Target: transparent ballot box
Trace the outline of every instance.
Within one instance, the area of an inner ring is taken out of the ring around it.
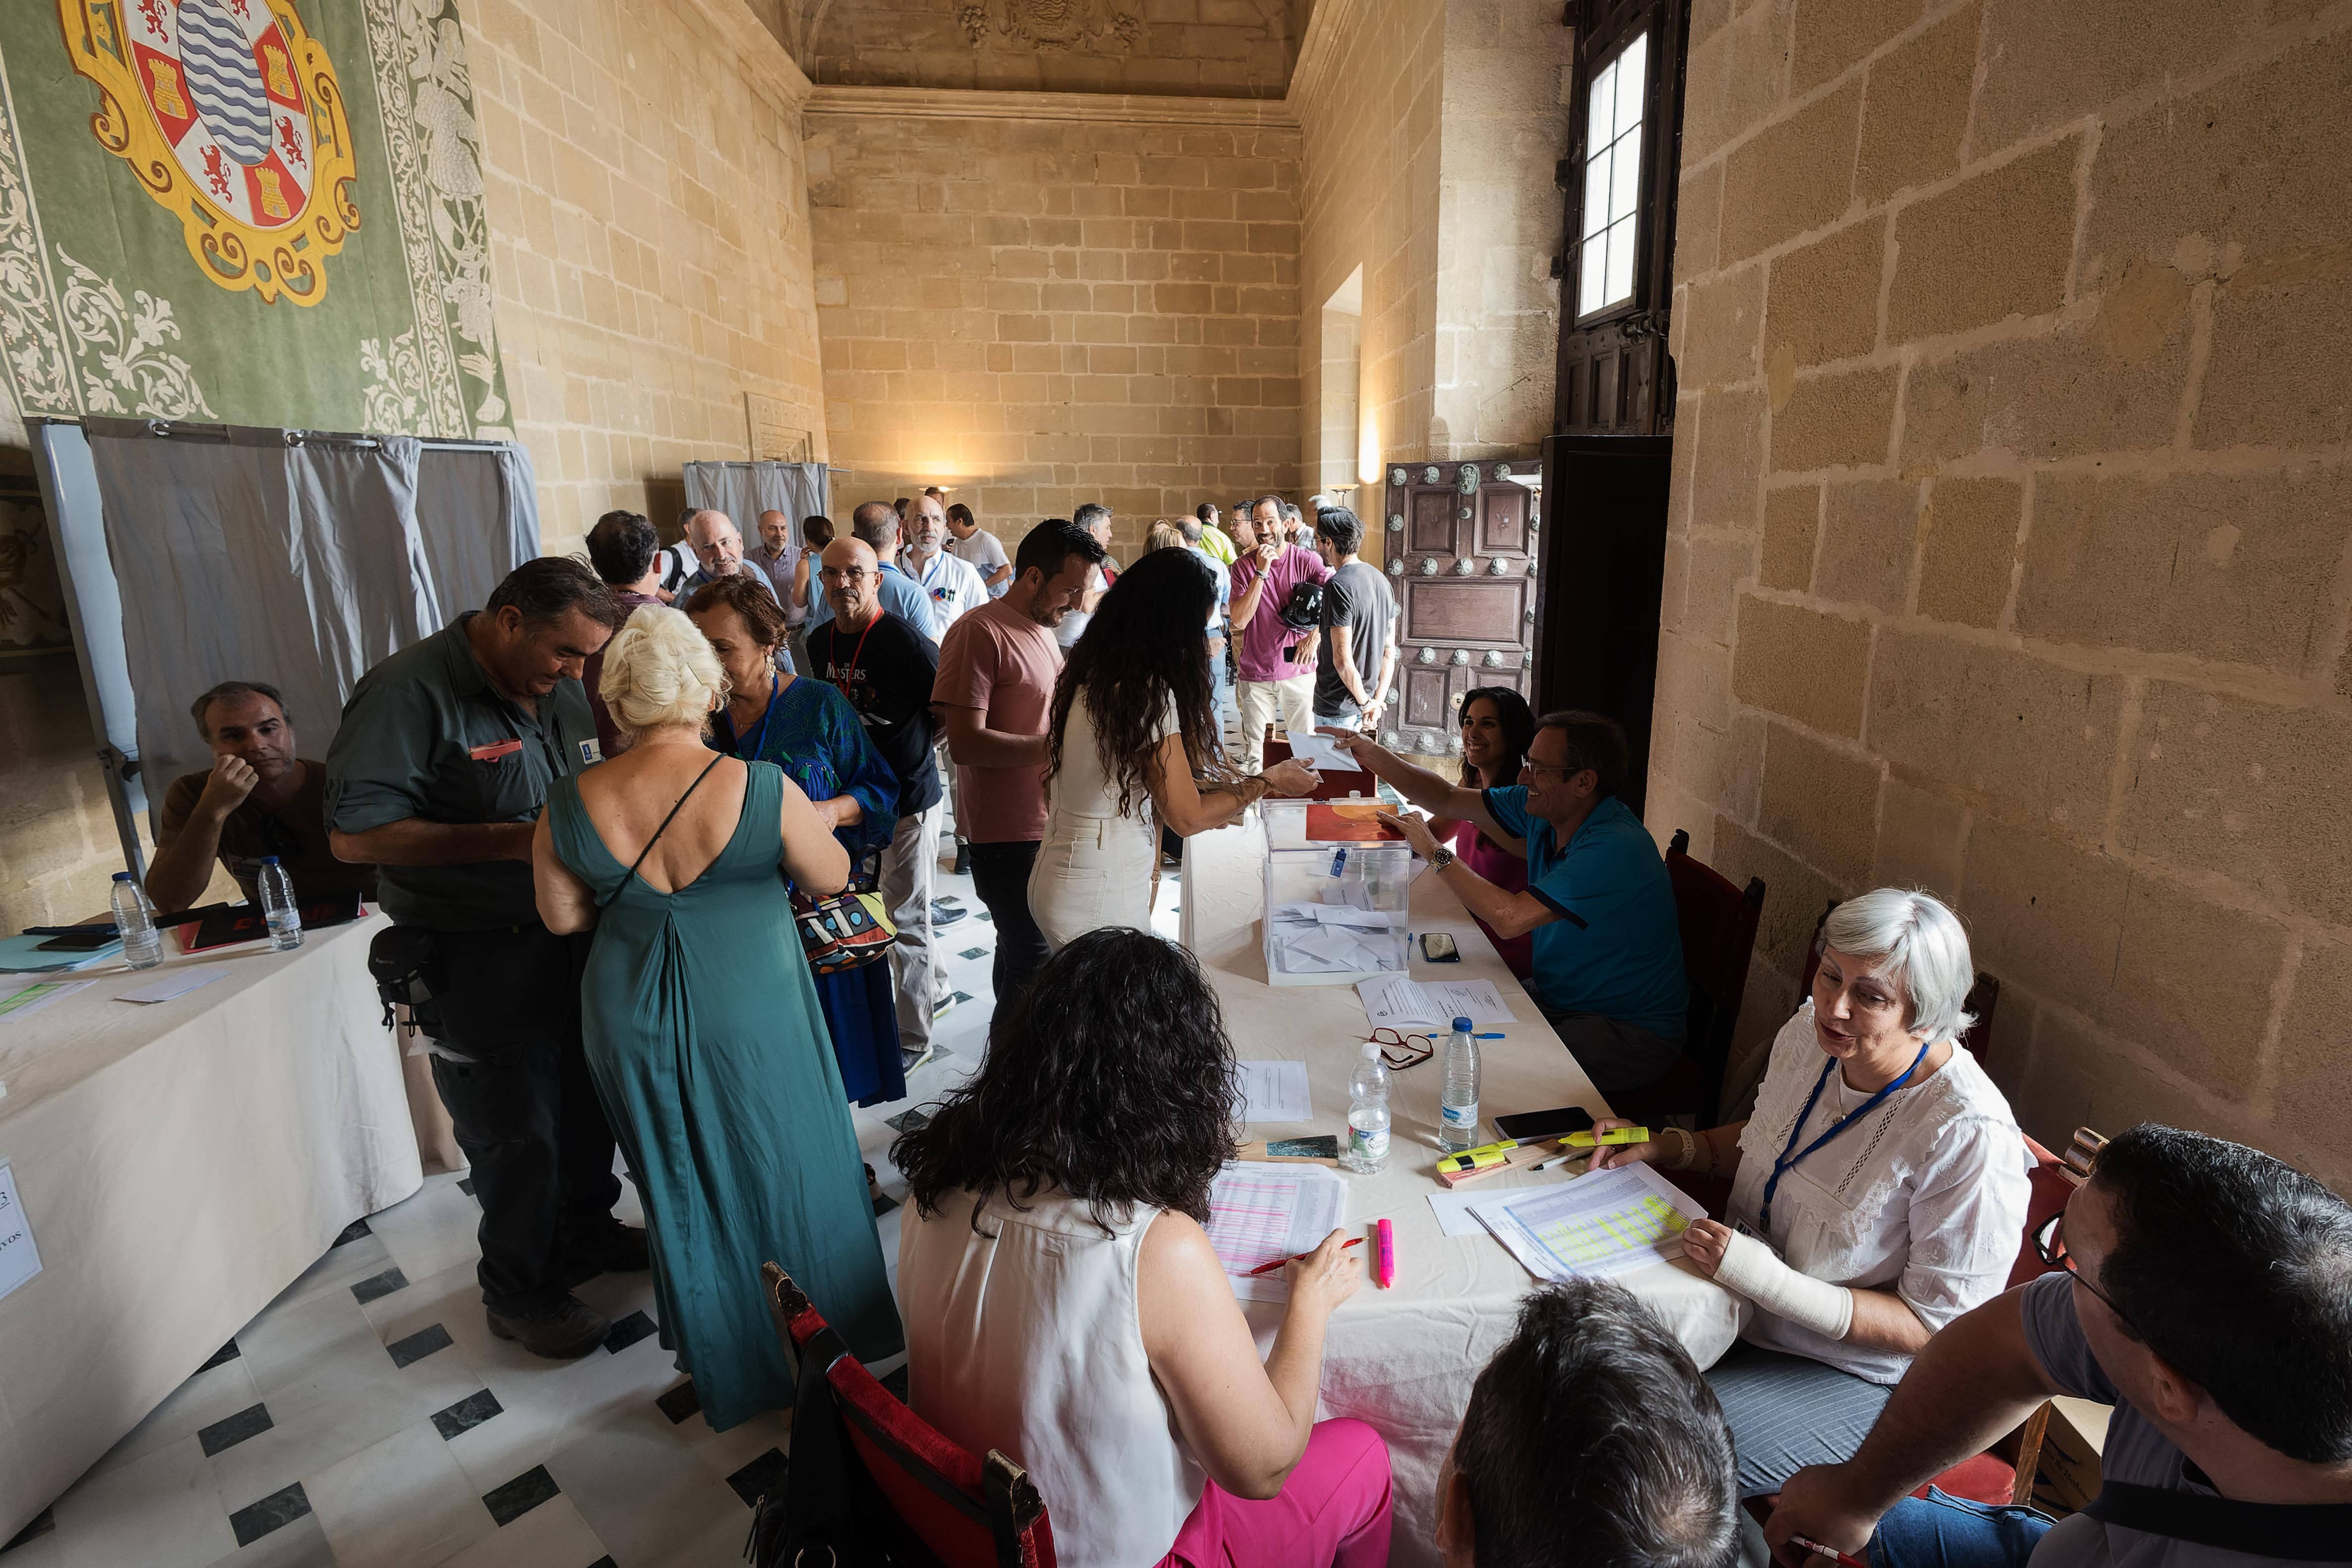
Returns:
[[[1412,852],[1404,842],[1343,842],[1310,838],[1308,802],[1268,799],[1259,808],[1265,838],[1264,942],[1268,980],[1273,986],[1345,985],[1409,969],[1408,909],[1412,874]]]

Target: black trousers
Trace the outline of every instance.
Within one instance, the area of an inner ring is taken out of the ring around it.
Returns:
[[[478,1276],[486,1306],[505,1314],[530,1314],[551,1309],[565,1296],[566,1249],[610,1231],[621,1185],[614,1173],[614,1140],[587,1072],[581,1030],[581,979],[591,939],[586,934],[561,937],[535,925],[485,932],[436,933],[443,982],[437,997],[446,1046],[468,1060],[433,1059],[435,1082],[470,1165],[475,1195],[482,1209]]]
[[[997,1009],[1006,1008],[1025,987],[1050,956],[1047,942],[1030,913],[1027,884],[1040,843],[1036,841],[968,844],[974,890],[990,913],[998,936],[992,974]]]

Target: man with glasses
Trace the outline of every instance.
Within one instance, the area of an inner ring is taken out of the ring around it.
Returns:
[[[2056,1270],[1958,1318],[1927,1343],[1853,1460],[1799,1471],[1788,1480],[1765,1532],[1785,1563],[1810,1560],[1798,1536],[1851,1553],[1867,1550],[1878,1568],[2231,1568],[2268,1562],[2352,1563],[2352,1207],[2315,1180],[2259,1151],[2191,1132],[2143,1124],[2108,1142],[2063,1217],[2034,1238],[2043,1263]],[[2088,1509],[2056,1524],[2028,1509],[1990,1507],[1911,1490],[2020,1425],[2046,1396],[2063,1394],[2114,1406],[2101,1458],[2102,1492]]]
[[[1359,763],[1435,817],[1472,821],[1496,841],[1525,841],[1529,871],[1525,892],[1507,892],[1473,871],[1438,841],[1425,819],[1381,812],[1380,821],[1399,830],[1471,913],[1499,936],[1533,933],[1530,989],[1538,1008],[1598,1089],[1614,1096],[1658,1080],[1680,1055],[1686,1024],[1687,993],[1673,887],[1653,838],[1616,794],[1629,765],[1629,743],[1617,722],[1589,711],[1562,711],[1542,716],[1517,786],[1475,789],[1405,761],[1362,734],[1327,730]]]
[[[898,514],[888,503],[870,502],[856,507],[852,518],[852,535],[867,544],[880,564],[879,594],[882,610],[905,621],[935,643],[944,630],[933,613],[929,597],[895,564],[902,534]],[[814,591],[806,632],[810,637],[834,616],[831,597],[820,590]]]
[[[900,1047],[908,1071],[930,1059],[933,1016],[941,998],[934,926],[946,923],[933,906],[942,790],[935,754],[935,723],[930,703],[940,652],[929,637],[883,607],[879,585],[885,579],[876,550],[861,538],[835,540],[822,554],[819,579],[834,616],[807,634],[814,675],[836,686],[856,712],[866,735],[899,780],[897,830],[882,855],[878,889],[899,936],[890,953]]]

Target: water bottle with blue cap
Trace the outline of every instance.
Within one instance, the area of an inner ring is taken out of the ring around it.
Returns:
[[[1480,1057],[1471,1019],[1458,1016],[1452,1020],[1452,1032],[1444,1057],[1439,1140],[1441,1148],[1449,1154],[1471,1147],[1479,1143]]]

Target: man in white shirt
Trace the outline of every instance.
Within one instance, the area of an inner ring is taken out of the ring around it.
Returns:
[[[929,597],[937,624],[937,638],[943,640],[949,628],[966,612],[988,601],[990,595],[978,568],[943,549],[950,524],[937,493],[929,491],[909,504],[902,571]],[[963,874],[970,862],[964,830],[964,804],[952,758],[949,755],[947,733],[942,726],[936,742],[941,775],[949,781],[951,810],[955,813],[956,874]]]
[[[1013,577],[1013,564],[1001,540],[993,533],[979,528],[971,508],[961,502],[948,507],[947,517],[950,538],[944,549],[978,570],[992,599],[1003,597]]]

